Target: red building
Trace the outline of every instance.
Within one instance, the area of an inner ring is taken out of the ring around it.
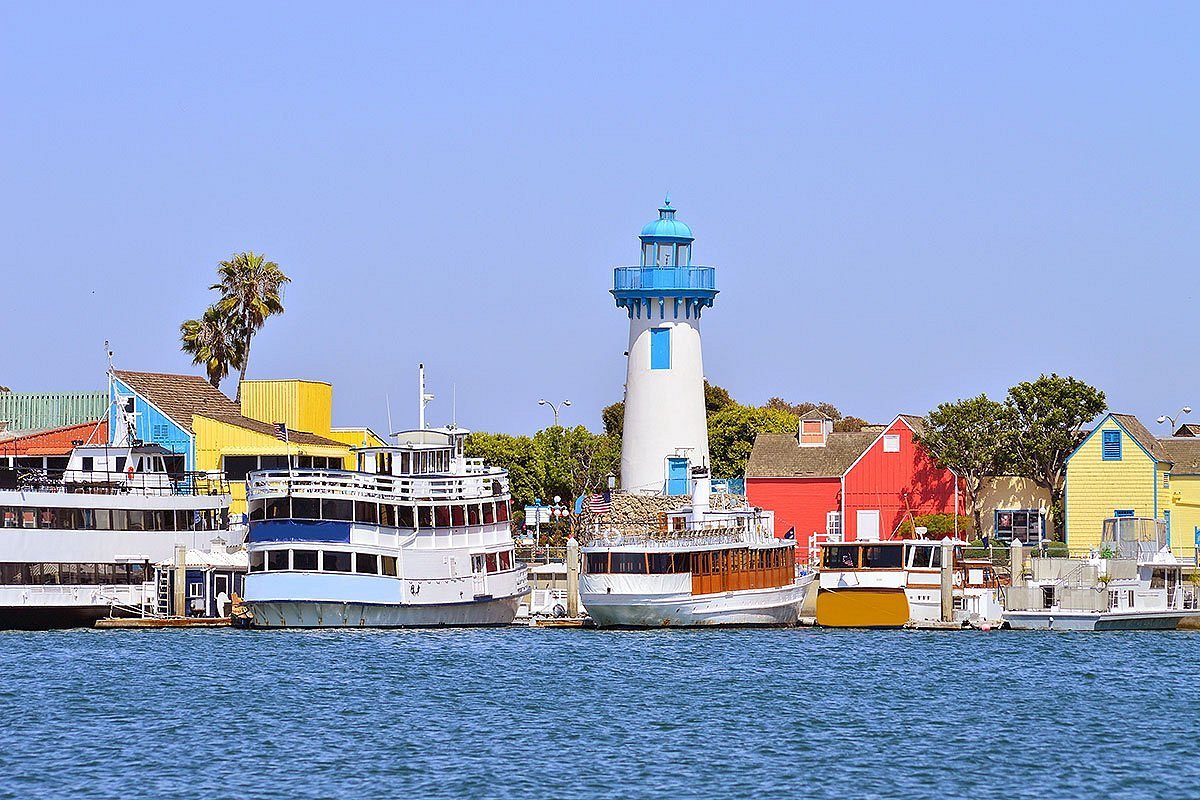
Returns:
[[[803,558],[810,544],[828,539],[891,539],[906,517],[959,511],[959,483],[952,471],[939,467],[925,448],[913,439],[921,424],[921,418],[902,414],[890,424],[854,433],[833,432],[832,421],[815,411],[802,416],[797,434],[760,434],[756,439],[747,469],[746,490],[750,503],[775,512],[777,534],[793,531]]]
[[[104,443],[108,441],[107,419],[35,432],[7,438],[0,438],[0,468],[20,467],[37,469],[56,470],[65,469],[76,442]]]

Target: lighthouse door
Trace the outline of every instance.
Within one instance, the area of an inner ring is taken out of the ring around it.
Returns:
[[[668,467],[667,495],[683,495],[688,494],[688,460],[684,458],[668,458]]]

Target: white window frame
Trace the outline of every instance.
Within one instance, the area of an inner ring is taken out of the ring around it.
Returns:
[[[883,437],[883,452],[888,453],[896,453],[900,452],[900,436],[897,434],[885,434]]]
[[[828,541],[842,541],[842,523],[840,511],[828,511],[826,517],[826,537]]]

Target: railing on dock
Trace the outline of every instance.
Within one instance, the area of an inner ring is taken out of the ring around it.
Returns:
[[[505,494],[508,490],[507,472],[498,468],[482,468],[477,472],[460,475],[421,476],[397,476],[333,470],[303,469],[279,469],[251,472],[247,479],[247,498],[253,500],[264,496],[286,494],[324,496],[341,496],[351,498],[391,501],[400,500],[450,500],[487,498]]]

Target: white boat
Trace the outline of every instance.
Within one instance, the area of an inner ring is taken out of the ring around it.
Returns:
[[[944,553],[948,553],[949,621],[985,623],[999,619],[1002,610],[999,601],[1000,582],[989,560],[965,558],[966,541],[958,540],[913,539],[909,540],[866,540],[822,544],[818,592],[816,600],[816,623],[825,627],[896,628],[914,623],[942,621],[942,562]]]
[[[76,446],[64,471],[0,470],[0,628],[35,629],[88,626],[104,616],[157,615],[171,594],[172,574],[156,571],[156,565],[172,559],[178,546],[207,551],[214,536],[228,537],[229,492],[219,476],[173,471],[173,454],[158,445],[143,445],[131,439],[131,420],[125,419],[120,443]]]
[[[783,626],[795,625],[813,575],[797,571],[794,541],[774,538],[773,513],[756,508],[712,509],[709,505],[710,480],[703,474],[696,479],[691,506],[667,513],[664,528],[650,527],[636,533],[596,532],[581,550],[583,566],[580,582],[581,600],[597,627]]]
[[[267,628],[480,626],[512,624],[520,600],[528,591],[525,567],[516,560],[510,526],[510,498],[506,471],[463,456],[467,430],[455,427],[428,429],[423,428],[397,433],[395,446],[356,448],[356,470],[302,469],[251,472],[247,484],[250,568],[244,599],[253,613],[253,626]],[[421,379],[422,423],[426,397]]]
[[[1184,580],[1183,566],[1166,545],[1165,523],[1157,520],[1127,517],[1105,520],[1100,547],[1086,558],[1034,558],[1027,561],[1006,594],[1004,620],[1009,628],[1028,630],[1069,630],[1073,631],[1175,629],[1182,618],[1198,614],[1196,586]]]
[[[568,594],[568,567],[564,562],[556,561],[547,563],[527,566],[527,573],[529,592],[519,605],[517,613],[517,619],[527,619],[531,617],[566,617],[569,605]]]

